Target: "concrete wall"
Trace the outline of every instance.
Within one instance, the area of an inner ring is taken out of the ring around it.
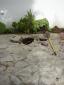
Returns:
[[[0,0],[0,21],[2,21],[6,23],[7,24],[11,23],[13,20],[16,20],[20,18],[20,17],[25,15],[27,11],[27,10],[32,9],[32,10],[36,17],[36,19],[44,18],[45,17],[49,20],[50,26],[50,27],[54,27],[52,26],[57,25],[61,27],[64,27],[64,10],[63,12],[64,8],[64,0]]]

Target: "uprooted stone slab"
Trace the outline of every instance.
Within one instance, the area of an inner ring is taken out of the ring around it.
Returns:
[[[47,41],[43,41],[42,43],[41,41],[41,45],[48,46],[48,42]]]
[[[27,37],[29,38],[22,39],[22,43],[26,45],[32,43],[34,40],[34,38],[33,38]]]
[[[14,43],[19,43],[19,41],[21,38],[21,36],[12,36],[14,37],[10,38],[10,41]]]
[[[10,41],[14,43],[17,43],[22,44],[20,43],[26,44],[26,45],[31,43],[35,40],[40,41],[47,41],[47,38],[42,35],[44,34],[33,34],[29,35],[28,34],[24,35],[21,36],[17,35],[16,36],[11,38]]]

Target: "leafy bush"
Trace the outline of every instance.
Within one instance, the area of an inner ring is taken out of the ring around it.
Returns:
[[[35,20],[35,19],[34,15],[33,15],[31,10],[29,10],[25,16],[18,21],[20,22],[13,22],[12,24],[14,32],[15,32],[19,33],[17,32],[22,33],[36,33],[41,29],[39,28],[45,26],[46,30],[50,31],[49,30],[49,23],[47,19],[46,18],[38,20]]]
[[[49,30],[49,23],[47,19],[45,17],[44,19],[36,20],[35,23],[35,28],[38,30],[40,30],[40,26],[41,27],[45,26],[46,30]]]
[[[6,34],[13,33],[13,32],[11,28],[6,28],[4,32]]]
[[[12,22],[12,26],[13,28],[12,29],[13,33],[19,32],[18,23],[16,22]]]
[[[13,29],[11,28],[7,28],[5,24],[2,22],[0,22],[0,34],[6,34],[13,33]]]
[[[14,22],[13,21],[12,26],[14,30],[14,32],[18,32],[17,33],[19,32],[24,33],[31,33],[35,32],[34,27],[35,18],[34,15],[33,15],[31,10],[29,10],[25,16],[18,21],[20,22]]]
[[[26,15],[25,14],[24,18],[21,18],[18,24],[19,30],[25,33],[33,33],[34,29],[33,31],[34,27],[34,23],[35,19],[33,14],[32,14],[31,10],[29,11],[28,11]]]
[[[6,29],[6,25],[2,22],[0,22],[0,34],[4,33]]]
[[[12,22],[12,27],[14,28],[10,29],[12,28],[6,28],[6,25],[4,23],[0,22],[0,34],[3,33],[38,33],[36,32],[40,31],[40,30],[42,26],[42,30],[44,26],[46,29],[46,30],[50,31],[49,27],[49,23],[47,19],[46,18],[38,20],[35,20],[35,19],[34,15],[33,15],[31,10],[29,10],[26,15],[17,22]]]

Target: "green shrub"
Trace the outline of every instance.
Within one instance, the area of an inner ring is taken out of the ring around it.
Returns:
[[[25,16],[18,21],[20,22],[13,22],[12,25],[14,34],[15,33],[19,33],[17,32],[22,33],[36,33],[41,29],[39,28],[45,26],[45,27],[49,32],[49,23],[47,19],[46,18],[38,20],[35,20],[35,19],[34,15],[33,15],[31,10],[29,10]]]
[[[46,30],[49,30],[49,23],[47,19],[45,17],[44,19],[36,20],[35,23],[35,28],[38,30],[40,30],[40,26],[41,27],[45,26]]]
[[[13,28],[12,29],[13,33],[19,32],[18,23],[16,22],[12,22],[12,26]]]
[[[18,27],[21,32],[28,33],[33,33],[34,31],[34,24],[35,18],[30,9],[25,16],[23,17],[25,18],[21,18],[18,24]]]
[[[26,24],[25,23],[21,21],[22,22],[18,22],[18,31],[22,33],[26,33]]]
[[[35,20],[34,16],[31,11],[30,9],[24,17],[20,19],[18,23],[17,22],[13,22],[12,25],[14,32],[18,32],[17,33],[19,32],[24,33],[33,33],[34,25],[34,20]]]
[[[11,28],[6,28],[4,32],[6,34],[13,33],[13,32]]]
[[[4,33],[6,29],[6,25],[2,22],[0,22],[0,34]]]

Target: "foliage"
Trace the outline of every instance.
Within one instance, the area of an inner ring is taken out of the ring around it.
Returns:
[[[20,20],[18,23],[19,30],[22,32],[27,33],[33,33],[34,31],[34,23],[35,19],[33,14],[32,13],[31,11],[32,10],[28,11],[26,15],[22,18]]]
[[[49,30],[49,23],[47,19],[45,17],[44,19],[36,20],[35,23],[35,28],[38,30],[40,30],[40,26],[41,27],[45,26],[46,30],[50,31]]]
[[[6,29],[6,25],[2,22],[0,22],[0,34],[4,33]]]
[[[9,33],[13,33],[12,29],[10,28],[6,28],[4,32],[4,33],[9,34]]]
[[[6,34],[13,33],[13,30],[11,28],[7,28],[5,24],[2,22],[0,22],[0,34]]]
[[[13,29],[14,27],[14,32],[29,33],[32,33],[34,28],[34,23],[35,19],[33,14],[32,13],[30,9],[25,16],[18,21],[20,22],[13,22],[12,25]]]
[[[12,22],[12,28],[13,26],[12,31],[14,33],[15,33],[19,31],[18,27],[18,23],[16,22]]]
[[[0,22],[0,33],[36,33],[40,30],[41,26],[43,28],[45,25],[46,30],[50,31],[49,27],[49,23],[47,19],[46,18],[38,20],[35,20],[35,19],[34,15],[33,15],[31,10],[29,10],[26,15],[17,22],[15,21],[16,22],[12,22],[12,29],[10,28],[6,28],[6,25],[4,23]]]
[[[29,33],[36,33],[41,29],[39,28],[45,26],[46,29],[49,30],[49,23],[47,19],[46,18],[38,20],[35,20],[35,19],[34,15],[33,15],[31,10],[29,10],[25,16],[18,21],[20,22],[13,22],[12,25],[14,29],[14,32]]]

